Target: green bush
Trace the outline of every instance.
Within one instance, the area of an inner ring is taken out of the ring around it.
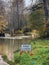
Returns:
[[[17,53],[15,53],[14,58],[15,63],[20,63],[21,56]]]
[[[10,65],[15,65],[15,62],[7,60],[9,61],[7,63]]]
[[[49,65],[49,62],[47,61],[45,61],[45,63],[44,61],[42,65]]]
[[[31,65],[32,65],[32,58],[29,53],[25,53],[21,56],[20,65],[28,65],[26,64]]]
[[[3,60],[7,62],[8,61],[8,57],[5,55],[2,56]]]
[[[32,58],[29,53],[24,52],[20,57],[20,54],[19,53],[15,53],[14,57],[16,65],[18,63],[20,65],[28,65],[26,64],[31,65],[32,65]]]
[[[5,55],[2,56],[2,57],[4,61],[8,63],[10,65],[15,65],[15,62],[9,60],[7,56]]]

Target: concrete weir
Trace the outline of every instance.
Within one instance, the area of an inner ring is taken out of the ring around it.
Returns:
[[[12,60],[14,56],[13,56],[15,51],[18,49],[20,49],[21,45],[24,44],[29,44],[29,41],[31,41],[31,36],[17,36],[15,37],[0,37],[0,55],[7,55],[10,60]]]

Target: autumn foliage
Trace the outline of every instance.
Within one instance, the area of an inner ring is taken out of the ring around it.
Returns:
[[[9,23],[5,20],[4,16],[0,16],[0,32],[6,29],[8,24]]]

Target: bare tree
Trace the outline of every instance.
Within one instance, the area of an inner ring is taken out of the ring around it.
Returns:
[[[0,15],[4,15],[4,11],[5,11],[4,7],[3,2],[4,1],[0,0]]]
[[[23,15],[23,10],[24,4],[23,0],[10,0],[9,3],[11,4],[10,7],[7,8],[9,8],[6,15],[8,16],[6,16],[9,22],[9,27],[12,35],[14,32],[15,29],[19,30],[21,27],[20,28],[22,21],[22,15],[23,17],[22,13]],[[13,32],[13,33],[12,33],[12,32]]]

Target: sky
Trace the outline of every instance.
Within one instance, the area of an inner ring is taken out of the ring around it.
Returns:
[[[25,0],[25,5],[27,6],[31,4],[31,0]]]
[[[8,2],[10,0],[4,0],[2,1]]]
[[[37,0],[25,0],[26,6],[28,6],[32,4],[33,5],[37,2],[35,1],[39,1]]]

